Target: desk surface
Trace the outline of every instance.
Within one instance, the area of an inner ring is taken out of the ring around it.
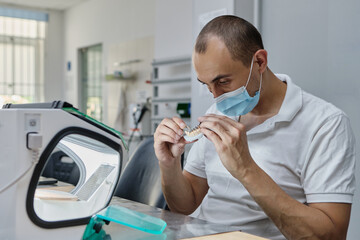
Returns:
[[[161,235],[154,235],[136,230],[117,224],[112,223],[108,226],[104,225],[103,229],[110,235],[112,239],[131,239],[135,240],[140,239],[164,239],[168,240],[190,238],[201,236],[227,232],[237,231],[241,230],[237,227],[224,225],[213,223],[183,215],[160,209],[143,204],[120,198],[114,197],[110,204],[113,205],[118,205],[162,219],[167,223],[167,227]],[[253,238],[240,238],[243,239],[263,239],[255,237]],[[220,239],[222,239],[219,234]]]

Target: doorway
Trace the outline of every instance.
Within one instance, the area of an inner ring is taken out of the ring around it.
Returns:
[[[80,104],[80,110],[85,113],[89,116],[99,121],[102,121],[103,110],[102,91],[102,80],[103,76],[102,71],[102,47],[101,43],[96,45],[91,46],[79,49],[80,63],[80,84],[79,88]]]

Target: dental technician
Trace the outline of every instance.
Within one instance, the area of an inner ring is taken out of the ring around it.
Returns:
[[[185,123],[178,117],[164,119],[156,130],[154,147],[161,169],[163,193],[171,211],[186,214],[212,222],[237,226],[243,231],[272,239],[346,239],[355,185],[354,173],[355,163],[355,141],[348,117],[340,110],[333,105],[302,90],[296,83],[299,79],[292,79],[284,74],[274,74],[268,67],[267,52],[264,48],[261,36],[255,27],[245,20],[235,16],[220,16],[209,22],[202,30],[197,38],[193,54],[193,62],[199,81],[207,86],[216,100],[203,117],[198,118],[199,126],[204,137],[195,142],[189,153],[184,170],[181,169],[180,158],[187,143],[182,136]]]

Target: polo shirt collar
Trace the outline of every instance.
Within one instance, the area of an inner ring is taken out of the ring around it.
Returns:
[[[302,107],[302,93],[301,88],[294,84],[289,76],[284,74],[275,74],[277,78],[278,78],[282,81],[287,83],[287,87],[286,94],[278,114],[274,116],[274,121],[277,122],[288,121],[290,122],[292,120]]]
[[[288,75],[282,74],[275,74],[277,78],[278,78],[282,81],[287,83],[287,87],[285,97],[278,113],[278,114],[268,119],[260,125],[256,126],[248,131],[247,134],[249,135],[264,132],[271,130],[275,127],[275,122],[290,122],[300,110],[302,107],[302,92],[301,88],[294,84]]]

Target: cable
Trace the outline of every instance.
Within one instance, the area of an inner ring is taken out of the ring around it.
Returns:
[[[135,124],[134,129],[131,134],[128,142],[128,147],[130,150],[130,145],[132,141],[132,139],[136,130],[138,129],[138,125],[141,121],[146,112],[146,111],[150,110],[144,105],[141,110],[140,113],[139,117],[140,118],[136,119],[136,110],[133,114],[134,122]],[[141,138],[143,137],[141,136],[140,136]]]
[[[138,124],[140,122],[136,122],[134,127],[134,131],[133,129],[129,139],[128,144],[128,149],[130,149],[130,145],[132,141],[132,139],[136,130],[137,130]]]
[[[16,183],[29,172],[32,168],[37,162],[39,155],[39,151],[38,149],[36,150],[32,150],[33,156],[32,163],[28,169],[23,173],[21,174],[17,177],[11,182],[6,186],[4,187],[0,190],[0,194],[12,186]]]

